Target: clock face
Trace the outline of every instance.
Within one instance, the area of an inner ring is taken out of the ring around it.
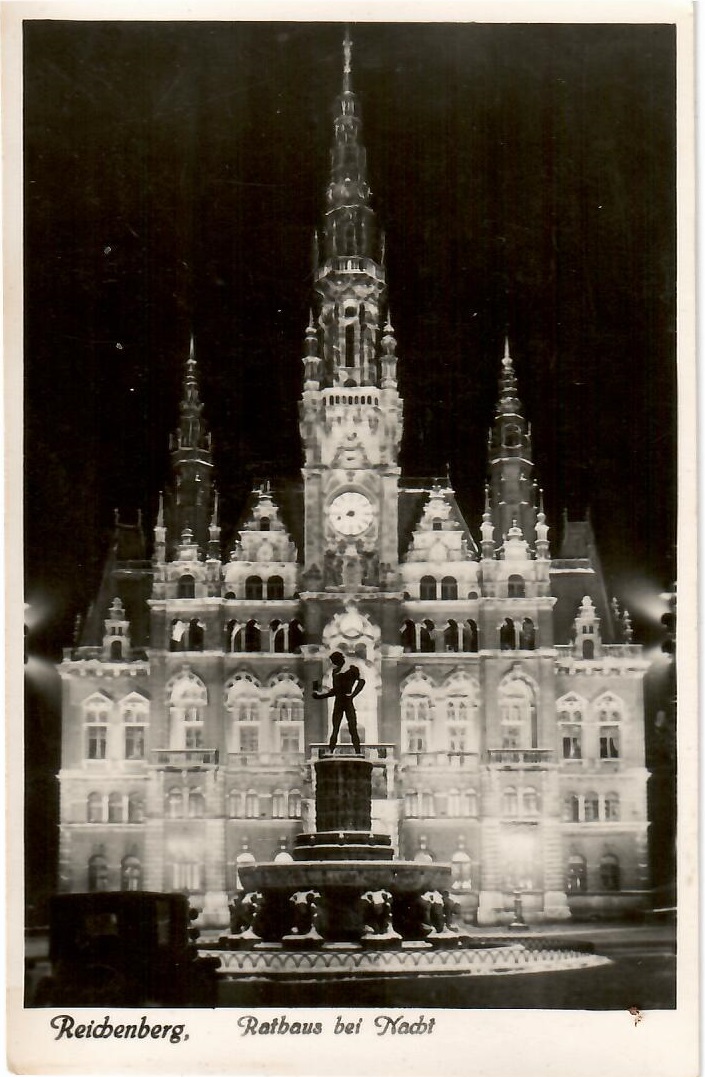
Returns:
[[[374,515],[372,504],[364,494],[353,491],[347,491],[338,495],[331,503],[328,510],[328,516],[331,524],[341,535],[352,536],[359,535],[367,529],[373,521]]]

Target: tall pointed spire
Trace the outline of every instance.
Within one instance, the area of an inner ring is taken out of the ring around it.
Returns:
[[[343,93],[351,93],[351,75],[352,69],[351,65],[352,53],[352,43],[348,26],[346,26],[345,35],[343,45],[344,54],[343,69]]]
[[[343,42],[342,89],[335,102],[333,143],[330,154],[330,179],[326,192],[326,211],[317,249],[319,261],[315,271],[316,288],[322,300],[319,323],[323,330],[323,359],[321,387],[345,384],[380,385],[380,315],[386,284],[381,247],[367,176],[366,151],[361,139],[361,121],[356,94],[352,91],[352,41],[347,27]]]
[[[494,423],[491,429],[488,443],[491,511],[497,534],[506,535],[514,525],[520,527],[526,540],[532,545],[536,537],[536,509],[530,429],[524,416],[521,402],[518,395],[517,378],[510,349],[509,338],[505,335],[499,380],[499,391]]]
[[[212,459],[211,438],[206,426],[203,412],[204,406],[200,398],[194,337],[191,333],[185,367],[182,398],[179,407],[180,415],[179,426],[171,441],[171,452],[175,491],[169,515],[169,536],[172,549],[177,545],[185,528],[190,528],[198,545],[205,549],[207,543],[211,509]]]

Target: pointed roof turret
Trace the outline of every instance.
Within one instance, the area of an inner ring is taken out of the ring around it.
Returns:
[[[182,399],[180,403],[180,420],[179,429],[176,436],[179,448],[210,448],[210,437],[206,430],[203,415],[203,404],[200,399],[196,364],[194,338],[192,333],[190,340],[188,360],[186,360]]]

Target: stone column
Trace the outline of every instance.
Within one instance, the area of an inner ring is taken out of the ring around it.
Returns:
[[[170,891],[172,881],[165,878],[164,782],[164,770],[153,770],[148,779],[146,787],[146,801],[143,884],[146,890],[155,891]]]
[[[541,824],[541,838],[544,874],[544,920],[562,920],[569,919],[571,914],[566,893],[562,826],[560,815],[561,810],[559,782],[557,769],[552,769],[546,773],[543,785],[544,791],[544,817]]]
[[[204,855],[205,883],[204,904],[199,923],[201,927],[228,927],[230,921],[226,888],[225,804],[224,799],[224,781],[222,771],[217,767],[207,775],[207,817],[205,821],[205,842]]]
[[[478,925],[500,923],[502,919],[504,900],[501,884],[501,852],[500,848],[501,826],[499,815],[499,797],[497,772],[487,766],[481,771],[482,809],[482,817],[480,825],[481,871],[481,885],[477,915]]]

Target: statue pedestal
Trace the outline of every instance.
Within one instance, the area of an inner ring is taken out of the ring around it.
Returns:
[[[315,794],[316,812],[316,831],[321,832],[344,832],[348,831],[371,832],[371,800],[373,764],[360,756],[337,756],[332,753],[323,757],[314,764],[316,779]]]

